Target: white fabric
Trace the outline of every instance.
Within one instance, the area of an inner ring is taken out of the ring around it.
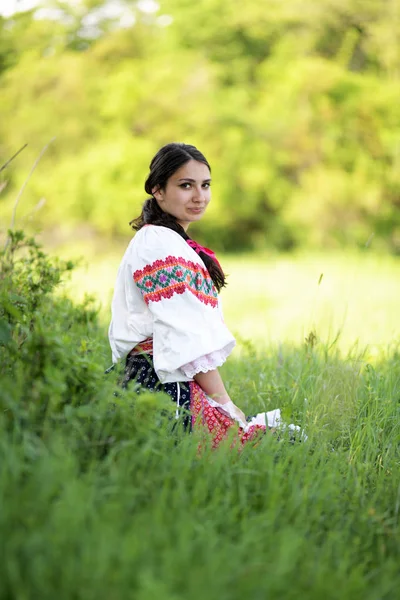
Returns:
[[[274,428],[278,427],[282,425],[281,417],[281,413],[280,409],[276,409],[268,412],[259,413],[252,418],[248,423],[249,426],[254,425],[262,425]]]
[[[245,422],[237,416],[237,411],[235,406],[231,401],[225,404],[220,404],[208,396],[207,395],[207,400],[210,405],[237,422],[244,431],[247,432],[251,426],[258,425],[279,429],[282,433],[288,430],[294,436],[297,431],[298,439],[304,442],[307,441],[308,437],[300,427],[293,424],[286,425],[282,422],[280,409],[259,413],[253,417],[250,421]]]
[[[193,379],[194,375],[201,372],[204,373],[215,369],[223,365],[231,351],[231,345],[229,344],[221,349],[200,357],[189,363],[182,365],[181,369],[188,378]]]
[[[134,346],[149,337],[153,338],[154,369],[162,383],[184,381],[193,379],[182,371],[182,366],[187,365],[201,358],[218,352],[226,358],[235,346],[235,339],[224,324],[218,298],[212,298],[213,303],[205,303],[187,288],[181,293],[170,293],[170,297],[164,297],[160,294],[158,300],[145,302],[143,292],[134,280],[134,275],[152,264],[157,272],[157,261],[167,261],[172,257],[194,264],[198,268],[199,278],[204,271],[205,267],[201,259],[180,235],[165,227],[149,225],[141,229],[129,244],[118,271],[112,305],[112,318],[109,329],[109,337],[113,363],[125,357]]]

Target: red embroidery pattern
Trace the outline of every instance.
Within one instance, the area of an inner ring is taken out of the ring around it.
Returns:
[[[238,439],[242,445],[249,441],[254,441],[261,433],[266,433],[266,426],[256,425],[250,427],[246,433],[236,422],[228,417],[222,414],[217,408],[211,407],[207,400],[204,392],[196,382],[190,382],[190,390],[191,400],[190,409],[192,416],[192,425],[194,430],[201,426],[211,434],[211,443],[214,450],[225,439],[231,427],[236,427],[238,431]]]
[[[135,356],[144,353],[150,355],[154,354],[153,353],[153,338],[148,338],[142,342],[138,344],[131,350],[129,354]]]
[[[208,271],[198,264],[179,257],[168,256],[163,260],[157,260],[150,265],[146,265],[142,270],[136,270],[133,275],[134,280],[141,291],[146,304],[150,302],[157,302],[164,298],[170,298],[175,294],[182,294],[186,291],[190,292],[203,303],[216,307],[218,303],[217,292]]]

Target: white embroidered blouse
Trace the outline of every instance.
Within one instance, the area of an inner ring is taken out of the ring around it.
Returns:
[[[113,362],[125,357],[135,346],[148,338],[153,338],[153,357],[155,370],[162,383],[192,380],[197,372],[206,372],[222,365],[235,346],[235,339],[224,324],[220,303],[216,289],[202,260],[180,235],[172,230],[161,226],[147,225],[137,232],[127,248],[118,271],[112,303],[112,319],[108,330]]]

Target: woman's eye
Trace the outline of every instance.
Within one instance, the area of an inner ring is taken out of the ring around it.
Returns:
[[[190,189],[192,186],[193,185],[189,182],[185,182],[179,185],[179,187],[183,189]],[[206,189],[210,188],[211,184],[208,182],[202,184],[202,188],[205,189]]]

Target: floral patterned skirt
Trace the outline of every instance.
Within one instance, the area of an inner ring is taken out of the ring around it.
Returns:
[[[127,387],[129,381],[133,380],[140,385],[138,392],[143,388],[155,391],[162,391],[168,394],[177,407],[177,417],[183,413],[183,426],[189,431],[201,429],[202,433],[211,439],[211,444],[214,449],[228,436],[228,432],[234,434],[234,443],[244,444],[251,440],[255,440],[259,435],[264,433],[268,427],[257,424],[248,426],[245,430],[235,421],[210,404],[205,393],[195,381],[183,382],[161,383],[154,369],[152,356],[147,354],[127,355],[123,387]]]

